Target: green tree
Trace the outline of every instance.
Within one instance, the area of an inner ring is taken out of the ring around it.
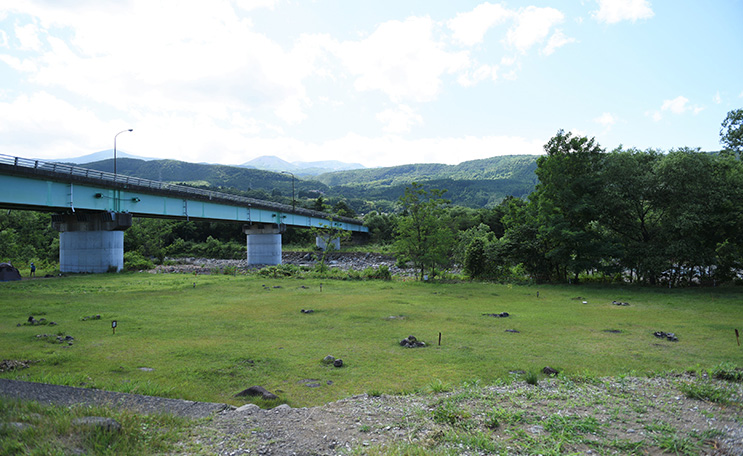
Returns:
[[[657,174],[664,155],[652,149],[645,151],[634,149],[625,150],[620,147],[607,155],[602,175],[602,186],[598,194],[597,203],[599,220],[616,247],[614,258],[627,270],[631,271],[631,277],[636,276],[639,280],[654,284],[661,272],[669,267],[664,249],[664,226],[669,215],[666,209],[670,197]]]
[[[395,216],[393,215],[380,213],[373,211],[364,216],[364,225],[368,227],[372,243],[385,244],[391,243],[394,239],[395,221]]]
[[[555,269],[550,273],[554,279],[565,281],[571,273],[576,281],[579,273],[596,267],[605,253],[605,246],[595,224],[598,209],[595,198],[603,184],[600,178],[603,162],[603,151],[593,138],[572,135],[561,130],[543,146],[547,154],[537,160],[537,175],[540,180],[532,197],[538,208],[537,214],[539,226],[538,235],[549,249],[546,254]]]
[[[722,123],[720,134],[720,141],[724,148],[723,152],[730,154],[736,157],[740,157],[743,152],[743,109],[738,109],[728,112],[726,117]]]
[[[399,199],[404,212],[399,216],[396,228],[396,240],[393,247],[399,258],[413,262],[415,268],[419,270],[420,280],[424,279],[426,271],[430,272],[431,276],[435,276],[437,267],[448,264],[450,251],[453,244],[453,234],[444,223],[445,208],[450,203],[441,197],[445,191],[434,189],[427,191],[420,184],[413,182],[411,186],[406,188],[404,195]]]

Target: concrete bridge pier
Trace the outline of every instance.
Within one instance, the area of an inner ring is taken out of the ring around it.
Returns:
[[[281,233],[285,231],[286,225],[256,223],[243,226],[243,231],[247,236],[247,262],[249,266],[256,265],[278,265],[282,263]]]
[[[99,273],[122,270],[124,266],[123,254],[124,250],[124,231],[132,225],[132,215],[128,213],[106,212],[78,212],[69,214],[55,214],[52,218],[53,227],[60,232],[60,272],[79,273]]]
[[[340,238],[336,237],[332,239],[328,236],[316,236],[316,246],[321,250],[326,250],[331,249],[340,250]]]

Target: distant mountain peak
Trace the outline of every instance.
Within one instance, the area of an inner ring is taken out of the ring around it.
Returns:
[[[237,166],[277,172],[286,171],[305,176],[312,175],[317,175],[330,172],[358,169],[365,169],[363,165],[356,163],[347,163],[335,160],[317,161],[306,161],[288,162],[276,156],[261,156]]]

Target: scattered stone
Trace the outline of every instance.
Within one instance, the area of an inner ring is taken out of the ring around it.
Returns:
[[[403,315],[394,315],[384,318],[387,320],[391,320],[403,319],[407,318]]]
[[[27,423],[19,422],[10,422],[6,423],[0,423],[0,428],[6,426],[11,429],[21,432],[32,427],[32,425]]]
[[[666,339],[673,342],[678,342],[678,340],[677,336],[673,333],[669,333],[661,331],[657,331],[653,333],[656,338]]]
[[[550,367],[551,366],[547,366],[542,369],[542,372],[547,375],[552,376],[556,375],[560,372],[559,371],[555,369]]]
[[[322,361],[325,364],[333,364],[335,360],[336,360],[334,356],[330,355],[325,356]]]
[[[306,314],[314,313],[315,311],[312,309],[303,309],[302,308],[301,313]]]
[[[238,393],[233,397],[247,397],[245,396],[261,397],[264,399],[270,400],[274,399],[278,399],[278,396],[270,392],[264,388],[260,386],[253,386]]]
[[[60,335],[36,334],[36,338],[41,340],[42,339],[52,343],[66,343],[69,345],[73,345],[74,337],[67,335]]]
[[[154,371],[155,370],[154,368],[144,367],[139,367],[138,370],[148,372]]]
[[[613,329],[606,329],[602,331],[608,333],[619,333],[623,332],[621,330]]]
[[[612,304],[618,306],[629,306],[630,304],[626,302],[616,301],[612,301]]]
[[[5,359],[0,362],[0,373],[4,372],[8,372],[16,370],[28,368],[31,362],[31,361],[27,360],[23,361],[17,360],[9,360]]]
[[[272,287],[275,289],[280,289],[283,287],[281,286],[277,285]]]
[[[92,416],[84,417],[78,418],[72,421],[72,425],[83,427],[92,430],[99,429],[107,432],[116,433],[121,432],[121,424],[117,421],[111,418]]]
[[[101,315],[97,314],[98,315],[85,316],[81,318],[81,321],[94,320],[99,320],[101,319]]]
[[[334,367],[339,368],[343,366],[343,360],[339,358],[334,360],[333,365]]]
[[[298,288],[304,289],[308,289],[310,288],[304,285],[303,285]]]
[[[286,410],[290,410],[291,408],[292,407],[287,404],[282,404],[278,406],[272,409],[272,410],[281,411]]]
[[[328,385],[333,385],[333,381],[329,380],[325,383]]]
[[[505,332],[514,333],[520,333],[520,331],[513,329],[506,329]]]
[[[415,348],[424,347],[426,346],[425,342],[417,340],[416,336],[411,335],[406,338],[400,341],[400,345],[407,348]]]
[[[236,412],[243,413],[252,413],[256,412],[260,410],[260,407],[254,404],[246,404],[238,408],[234,411]]]
[[[306,386],[310,388],[316,388],[321,386],[321,384],[319,383],[307,383]]]
[[[526,373],[526,371],[522,370],[513,370],[508,372],[510,373],[508,374],[519,375],[525,375]]]
[[[46,325],[50,323],[44,318],[40,318],[38,321],[32,316],[30,316],[24,324],[33,326],[38,325]],[[17,326],[21,326],[20,324]]]
[[[501,313],[497,313],[483,314],[483,316],[487,316],[499,318],[505,318],[510,316],[511,315],[507,312],[503,312]]]

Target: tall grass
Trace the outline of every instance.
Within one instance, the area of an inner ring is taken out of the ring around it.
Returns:
[[[742,311],[741,289],[710,289],[664,290],[624,287],[513,286],[476,283],[429,283],[373,280],[350,281],[234,275],[211,275],[127,273],[78,276],[0,284],[0,344],[3,358],[35,361],[28,369],[0,373],[2,377],[67,384],[239,405],[245,401],[232,396],[250,386],[260,385],[278,394],[283,401],[295,406],[314,405],[369,391],[381,394],[417,391],[479,379],[485,382],[508,378],[511,371],[539,372],[548,365],[567,375],[619,375],[631,372],[657,372],[690,368],[707,369],[739,357],[732,327]],[[72,345],[42,343],[35,335],[61,332],[75,337]],[[428,344],[424,348],[403,348],[398,342],[411,334]],[[20,325],[31,315],[42,315],[56,327]],[[321,363],[323,357],[330,354],[345,361],[341,369]],[[674,332],[679,343],[655,338],[653,331]],[[83,316],[99,314],[102,319],[81,321]],[[612,300],[630,302],[630,306],[612,306]],[[482,315],[508,312],[506,319]],[[110,323],[117,320],[115,335]]]

